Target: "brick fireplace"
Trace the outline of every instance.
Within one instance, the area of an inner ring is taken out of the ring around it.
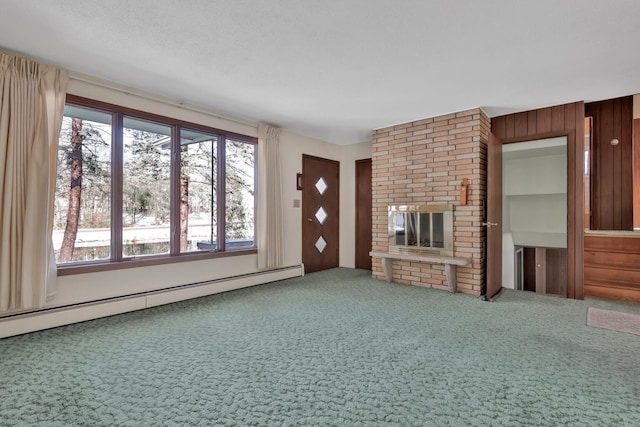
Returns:
[[[483,220],[483,205],[486,193],[486,148],[490,127],[490,120],[481,109],[474,109],[466,111],[421,120],[377,130],[373,134],[372,159],[372,181],[373,251],[389,251],[388,220],[388,207],[394,205],[435,205],[450,204],[454,206],[453,219],[454,233],[453,256],[472,258],[471,266],[459,268],[457,274],[459,291],[475,295],[480,295],[485,276],[484,255],[484,241],[487,231],[481,224]],[[392,262],[394,282],[447,290],[444,265],[398,260]],[[463,178],[469,179],[467,205],[461,205],[460,189]],[[373,258],[373,278],[384,279],[381,260]]]

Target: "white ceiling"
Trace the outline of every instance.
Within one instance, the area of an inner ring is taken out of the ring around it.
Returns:
[[[82,73],[190,103],[268,123],[302,134],[342,145],[370,140],[372,129],[481,106],[491,116],[581,100],[590,101],[640,93],[640,0],[563,0],[219,0],[0,0],[0,47]]]

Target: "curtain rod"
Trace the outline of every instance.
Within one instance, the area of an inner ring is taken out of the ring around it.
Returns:
[[[250,120],[231,116],[221,113],[217,113],[207,109],[188,105],[180,101],[163,97],[158,95],[147,94],[137,90],[102,80],[78,73],[70,71],[69,76],[70,79],[107,89],[112,90],[128,95],[134,96],[139,98],[156,102],[166,105],[181,109],[206,115],[216,118],[228,121],[258,129],[258,123]]]

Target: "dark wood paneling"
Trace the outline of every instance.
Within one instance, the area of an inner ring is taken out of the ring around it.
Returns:
[[[509,139],[514,137],[515,131],[515,114],[511,114],[503,117],[505,117],[504,131],[505,133],[502,139],[499,134],[494,133],[498,138],[504,141],[504,140]],[[492,128],[493,130],[493,126],[492,124]],[[493,118],[492,121],[493,123]]]
[[[632,139],[633,141],[633,162],[632,166],[633,170],[633,227],[640,229],[640,119],[635,119]]]
[[[620,174],[621,178],[622,197],[621,204],[621,221],[623,229],[633,229],[633,176],[634,172],[633,167],[633,97],[628,97],[630,101],[622,102],[622,112],[623,126],[621,130],[622,140],[627,142],[621,145],[621,170]]]
[[[537,134],[537,112],[534,110],[527,112],[528,122],[528,130],[527,135]]]
[[[542,134],[547,133],[552,131],[551,125],[552,117],[552,108],[545,108],[537,110],[537,133]]]
[[[528,114],[519,114],[514,116],[514,137],[522,137],[528,134]]]
[[[607,298],[640,301],[640,238],[623,236],[601,235],[586,235],[585,239],[584,258],[584,283],[585,295]]]
[[[503,235],[502,231],[503,199],[502,189],[503,179],[502,142],[492,133],[490,133],[487,145],[487,224],[495,223],[486,227],[486,249],[487,253],[486,262],[487,269],[486,278],[486,300],[492,300],[502,288],[502,253],[503,247],[502,243]]]
[[[585,251],[592,250],[612,252],[623,252],[627,253],[640,252],[640,238],[617,236],[609,235],[603,236],[591,234],[593,235],[586,235],[584,239],[584,245]]]
[[[356,160],[356,253],[355,268],[371,270],[373,265],[370,254],[372,247],[372,159]]]
[[[640,266],[640,253],[614,253],[586,250],[585,250],[584,257],[584,264],[594,267],[607,268],[621,268],[634,269]]]
[[[595,284],[601,284],[613,287],[620,287],[630,289],[635,289],[640,291],[640,270],[636,269],[632,270],[609,268],[605,268],[585,266],[585,272],[586,282],[592,285]]]
[[[551,112],[551,132],[555,132],[564,130],[565,124],[565,111],[563,106],[553,106]]]
[[[592,192],[592,221],[591,228],[597,230],[632,230],[633,224],[633,96],[625,97],[585,104],[585,115],[592,118],[592,168],[591,172]],[[610,145],[613,138],[620,140],[617,145]]]
[[[572,298],[583,299],[583,230],[584,218],[582,214],[583,204],[583,162],[584,124],[585,111],[583,101],[497,117],[491,119],[492,132],[505,143],[518,142],[541,139],[558,136],[566,136],[568,140],[568,191],[567,198],[568,208],[567,227],[568,237],[567,260],[567,297]],[[527,135],[520,137],[515,136],[516,131],[515,127],[516,117],[522,115],[527,118]]]
[[[524,290],[547,294],[562,296],[567,296],[567,273],[568,269],[567,258],[567,250],[563,248],[524,247],[523,262]]]
[[[529,291],[536,292],[536,267],[535,248],[526,247],[524,248],[523,261],[524,290]]]
[[[567,273],[568,269],[567,260],[567,250],[563,248],[546,248],[545,252],[546,274],[546,293],[556,295],[563,296],[567,296]]]
[[[621,287],[603,285],[603,284],[594,285],[589,283],[584,284],[585,295],[594,297],[629,301],[640,302],[640,293],[638,290]]]

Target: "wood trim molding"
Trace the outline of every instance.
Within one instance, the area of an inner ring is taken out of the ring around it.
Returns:
[[[632,141],[633,159],[633,229],[640,229],[640,118],[636,118],[634,121]]]
[[[584,299],[583,278],[583,255],[584,217],[582,213],[584,201],[583,158],[584,124],[585,110],[584,101],[572,103],[495,117],[491,119],[491,128],[493,133],[505,143],[521,142],[563,136],[567,136],[568,149],[567,182],[567,222],[568,240],[567,267],[568,283],[567,298]]]

